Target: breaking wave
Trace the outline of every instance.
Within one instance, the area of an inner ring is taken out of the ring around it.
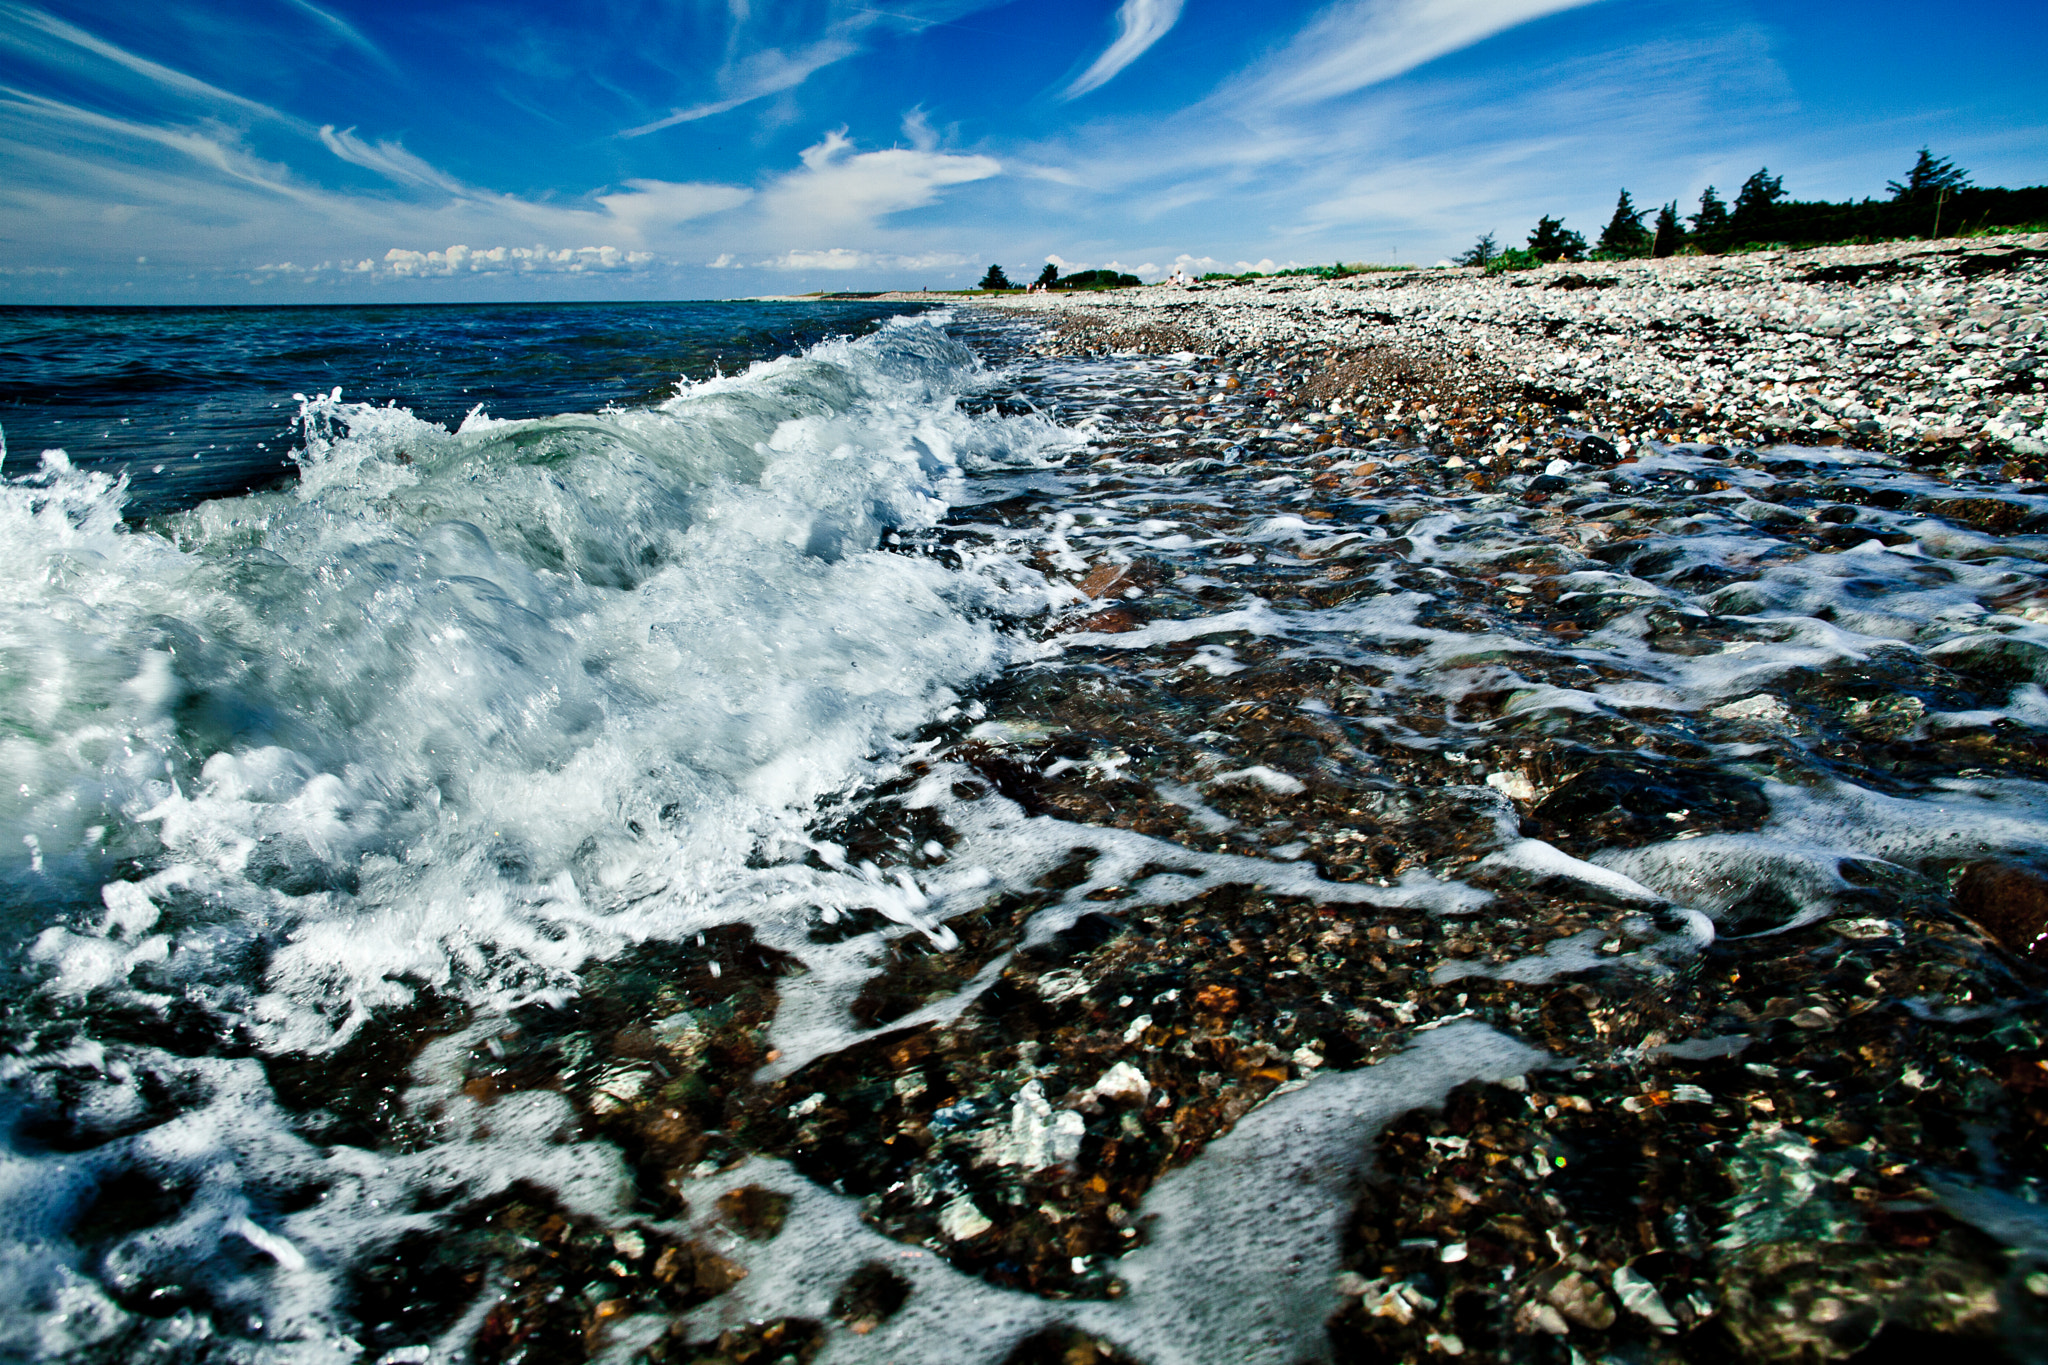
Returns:
[[[930,315],[682,389],[660,406],[503,422],[475,412],[456,431],[330,394],[303,400],[297,488],[213,502],[138,530],[122,522],[125,482],[46,453],[40,473],[0,487],[0,752],[0,880],[15,1019],[1,1094],[0,1355],[134,1357],[150,1349],[242,1359],[355,1360],[339,1269],[427,1225],[436,1200],[502,1188],[540,1170],[567,1208],[606,1206],[626,1176],[610,1148],[559,1141],[568,1106],[550,1092],[508,1097],[482,1120],[418,1118],[388,1152],[311,1142],[275,1099],[269,1067],[280,1057],[317,1058],[428,1000],[449,1019],[566,997],[585,964],[645,940],[677,940],[775,903],[776,880],[813,853],[806,829],[820,801],[857,785],[1012,651],[999,619],[1031,571],[942,561],[891,542],[936,523],[971,472],[1058,463],[1072,439],[1040,418],[969,414],[957,401],[985,380],[977,360]],[[881,896],[865,871],[811,860],[811,885],[841,877],[887,913],[918,922],[916,887]]]

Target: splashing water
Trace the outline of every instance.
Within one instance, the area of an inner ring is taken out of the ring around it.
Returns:
[[[614,1150],[563,1139],[568,1104],[547,1091],[510,1097],[482,1115],[401,1103],[382,1149],[312,1142],[272,1093],[277,1058],[322,1056],[425,1003],[455,1019],[567,996],[584,964],[646,939],[678,940],[772,904],[780,868],[808,854],[807,819],[1010,655],[998,620],[1023,576],[889,550],[896,532],[934,525],[966,473],[1058,463],[1071,439],[1037,417],[968,416],[955,401],[982,380],[979,364],[928,315],[692,386],[656,407],[502,422],[474,412],[456,431],[329,394],[302,400],[298,487],[205,503],[140,531],[122,524],[127,479],[76,467],[59,451],[0,490],[0,749],[0,874],[8,949],[32,969],[13,978],[0,1184],[0,1354],[132,1358],[150,1349],[237,1359],[354,1360],[341,1272],[427,1226],[445,1202],[541,1178],[569,1210],[611,1207],[626,1176]],[[863,901],[922,926],[915,889]],[[861,874],[805,869],[811,885]]]

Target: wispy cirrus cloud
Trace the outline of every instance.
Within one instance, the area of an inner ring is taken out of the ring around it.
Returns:
[[[722,71],[719,83],[729,91],[720,98],[672,111],[666,116],[621,132],[619,136],[633,139],[681,124],[715,116],[761,98],[795,88],[819,70],[855,54],[860,46],[846,37],[834,35],[806,45],[792,52],[773,47],[752,53]]]
[[[305,0],[285,0],[291,7],[309,17],[349,47],[370,58],[387,71],[396,72],[396,66],[385,53],[355,27],[336,15]]]
[[[1583,6],[1599,0],[1345,0],[1321,12],[1280,51],[1256,67],[1234,92],[1247,105],[1277,107],[1296,106],[1334,98],[1389,80],[1426,63],[1543,16]]]
[[[1141,56],[1174,26],[1181,14],[1183,0],[1124,0],[1117,13],[1118,36],[1096,61],[1062,92],[1062,100],[1073,100],[1104,85]]]
[[[99,72],[81,71],[77,74],[105,77],[109,65],[161,91],[201,104],[235,109],[271,121],[303,128],[303,123],[266,104],[226,90],[171,67],[142,56],[43,11],[22,5],[0,4],[0,43],[27,53],[61,69],[75,67],[79,53],[100,60]]]
[[[330,124],[319,129],[320,141],[337,157],[344,161],[373,171],[394,182],[434,188],[455,196],[472,197],[475,192],[456,178],[448,175],[393,140],[380,141],[373,146],[356,136],[354,128],[337,130]]]
[[[177,152],[224,177],[287,197],[305,197],[306,189],[290,181],[282,166],[255,157],[230,136],[201,128],[152,124],[112,115],[0,85],[0,112],[41,122],[68,125],[96,141],[147,145]]]
[[[781,12],[764,7],[759,15],[747,0],[730,0],[728,8],[732,26],[727,36],[727,56],[711,80],[716,96],[672,109],[667,115],[620,131],[617,136],[630,139],[722,114],[761,99],[795,90],[817,72],[866,51],[868,35],[876,31],[918,32],[1002,2],[998,0],[900,0],[887,8],[840,2],[830,7],[838,12],[808,36],[785,35],[784,40],[765,44],[754,39],[755,30]],[[1177,10],[1181,0],[1163,0]],[[1152,5],[1162,0],[1131,0]]]

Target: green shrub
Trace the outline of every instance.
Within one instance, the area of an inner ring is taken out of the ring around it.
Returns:
[[[1063,276],[1059,279],[1057,287],[1068,289],[1088,289],[1115,288],[1139,286],[1143,283],[1137,276],[1105,269],[1092,269]]]
[[[1487,263],[1486,270],[1489,275],[1507,272],[1531,270],[1546,262],[1533,251],[1522,248],[1509,248],[1501,251]]]

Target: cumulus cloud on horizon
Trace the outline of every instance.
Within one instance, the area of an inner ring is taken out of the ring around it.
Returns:
[[[445,250],[424,252],[395,247],[388,250],[383,260],[394,275],[407,275],[510,272],[581,273],[598,270],[610,271],[631,269],[654,261],[653,252],[625,251],[610,245],[550,250],[543,245],[531,248],[501,247],[474,250],[464,245],[452,245]]]
[[[422,251],[392,246],[381,259],[328,261],[304,267],[288,262],[259,265],[253,272],[259,277],[360,276],[395,279],[472,274],[579,274],[595,272],[634,272],[658,260],[651,252],[623,250],[612,245],[551,249],[545,246],[473,248],[458,243],[443,250]]]

